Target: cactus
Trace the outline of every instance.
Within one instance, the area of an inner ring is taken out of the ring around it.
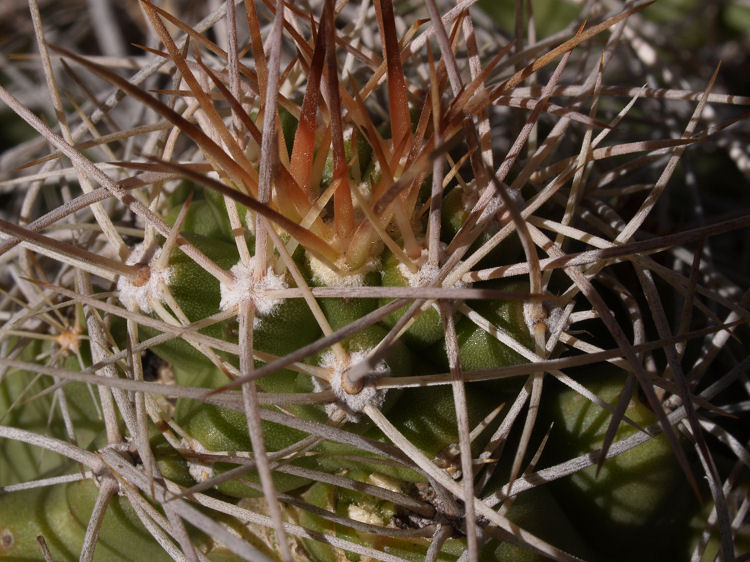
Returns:
[[[596,560],[733,559],[747,549],[746,324],[750,318],[742,272],[734,275],[712,254],[733,255],[722,240],[749,226],[749,212],[707,220],[701,201],[748,201],[729,172],[722,187],[700,185],[701,170],[677,167],[691,153],[702,167],[715,166],[708,143],[729,149],[723,167],[749,172],[737,149],[744,122],[736,109],[750,99],[713,92],[717,75],[690,91],[671,86],[669,70],[661,71],[667,88],[640,87],[658,66],[638,29],[658,25],[658,7],[628,2],[606,14],[588,4],[582,12],[538,13],[546,37],[536,40],[532,15],[517,1],[515,32],[504,33],[505,2],[456,7],[392,3],[241,4],[206,16],[176,15],[146,0],[123,11],[146,38],[137,56],[87,57],[72,40],[46,35],[39,5],[31,0],[33,29],[54,113],[41,119],[11,85],[0,87],[0,99],[46,142],[26,141],[11,157],[25,168],[6,180],[9,204],[0,223],[3,264],[0,345],[0,558],[267,560]],[[686,209],[686,192],[699,202]]]

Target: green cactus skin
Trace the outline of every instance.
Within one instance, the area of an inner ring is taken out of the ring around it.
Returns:
[[[66,484],[0,495],[0,511],[2,518],[0,525],[0,559],[12,561],[38,560],[42,558],[36,536],[43,536],[54,560],[78,560],[88,521],[97,496],[97,486],[91,481],[80,481]],[[95,550],[95,560],[122,562],[129,560],[170,560],[167,555],[144,528],[127,501],[115,496],[105,514]]]
[[[611,559],[630,560],[659,560],[677,547],[670,533],[686,526],[668,518],[690,513],[687,505],[677,512],[673,508],[691,497],[692,493],[680,477],[680,471],[672,450],[665,437],[661,435],[605,461],[597,476],[597,466],[586,468],[555,484],[553,488],[563,508],[590,544]],[[563,390],[556,398],[552,408],[555,424],[550,442],[550,452],[555,459],[597,450],[601,445],[610,420],[609,414],[571,390]],[[577,380],[608,403],[615,404],[624,384],[626,371],[610,366],[585,369]],[[627,416],[643,428],[655,423],[656,417],[635,396],[626,410]],[[614,440],[624,439],[638,430],[622,422]]]
[[[406,332],[403,338],[415,349],[423,349],[435,344],[444,338],[444,329],[439,315],[435,307],[431,307],[419,315]],[[388,252],[383,259],[382,274],[382,285],[387,286],[409,286],[408,282],[398,268],[399,263],[394,255]],[[408,307],[408,305],[384,318],[384,323],[389,327],[393,327],[402,316]],[[386,298],[380,300],[381,306],[389,302]]]
[[[443,201],[441,217],[442,217],[442,239],[447,244],[453,239],[469,215],[470,208],[466,199],[467,191],[461,186],[457,186],[446,194]],[[516,262],[523,255],[520,240],[515,234],[508,237],[495,247],[479,262],[478,267],[491,267],[497,264],[504,264]],[[484,230],[472,244],[470,248],[473,252],[489,240],[494,233],[490,230]]]
[[[506,514],[511,521],[549,542],[558,546],[567,552],[587,560],[591,559],[591,552],[586,542],[557,502],[545,485],[523,492],[516,498]],[[489,562],[497,560],[511,560],[515,562],[542,562],[548,558],[510,542],[493,539],[487,541],[480,555],[480,562]]]
[[[210,405],[202,405],[179,413],[177,420],[190,435],[209,451],[222,451],[231,452],[252,450],[247,430],[247,422],[243,413]],[[262,424],[265,444],[268,451],[275,451],[291,445],[305,437],[304,433],[278,424],[263,421]],[[240,479],[219,484],[216,488],[221,492],[232,497],[255,497],[263,494],[258,489],[243,485]],[[274,483],[278,491],[283,492],[297,488],[307,483],[306,479],[286,474],[274,473]],[[212,471],[217,475],[235,466],[217,462]],[[241,478],[257,484],[260,480],[256,472],[251,472]],[[293,463],[314,468],[314,461],[303,459]]]
[[[218,280],[199,267],[180,250],[176,250],[170,255],[169,264],[172,272],[169,289],[189,320],[197,321],[220,311],[220,288]],[[210,361],[190,344],[179,338],[175,338],[152,348],[155,353],[171,364],[191,367],[197,364],[209,365]],[[235,245],[220,239],[209,238],[196,234],[186,233],[192,243],[223,268],[228,269],[238,261],[238,253]],[[202,329],[201,333],[224,340],[228,335],[226,325],[216,324]],[[139,326],[139,332],[143,339],[156,336],[159,332],[146,326]],[[120,325],[113,328],[119,339],[124,340],[124,327]],[[203,224],[200,220],[195,223]]]
[[[464,371],[487,369],[516,364],[525,363],[526,359],[467,318],[462,316],[458,321],[456,328],[461,366]],[[515,300],[489,300],[487,301],[468,301],[467,305],[479,313],[496,327],[502,329],[520,344],[529,349],[533,349],[533,341],[524,319],[522,302]],[[448,369],[448,362],[445,350],[445,343],[442,341],[430,348],[429,356],[443,369]],[[528,291],[528,286],[517,282],[492,283],[489,288],[522,293]],[[509,393],[518,392],[518,383],[502,381],[494,386]]]
[[[0,414],[4,419],[4,423],[60,439],[68,439],[59,408],[49,417],[53,396],[48,395],[27,404],[18,400],[41,392],[48,388],[47,380],[39,380],[29,386],[33,379],[33,373],[11,368],[0,381]],[[44,451],[25,442],[3,439],[0,443],[0,482],[4,485],[26,482],[30,479],[55,475],[69,464],[68,459],[52,452]],[[96,448],[106,445],[106,440],[97,407],[98,397],[84,383],[70,382],[63,387],[78,446]],[[25,360],[43,351],[44,346],[35,344],[27,347],[22,356]],[[62,361],[62,367],[77,371],[80,366],[75,356],[69,356]],[[10,405],[16,402],[14,409],[9,411]]]

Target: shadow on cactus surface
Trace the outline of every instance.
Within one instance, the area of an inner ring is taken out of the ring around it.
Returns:
[[[750,550],[748,392],[750,169],[746,92],[726,90],[748,44],[725,14],[744,8],[669,2],[345,2],[211,4],[213,11],[140,1],[76,5],[64,13],[48,1],[10,2],[2,37],[3,136],[16,139],[0,158],[0,556],[10,560],[543,560],[742,560]],[[18,134],[20,118],[35,134]]]

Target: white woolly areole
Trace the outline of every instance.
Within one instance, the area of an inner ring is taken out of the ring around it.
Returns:
[[[117,286],[120,301],[130,310],[137,309],[146,314],[153,312],[153,303],[162,301],[162,295],[164,287],[168,286],[172,278],[173,270],[171,266],[155,269],[152,264],[157,263],[162,250],[157,248],[148,262],[151,267],[149,278],[145,283],[139,286],[134,285],[128,277],[122,276],[118,277]],[[125,263],[130,266],[143,263],[144,257],[149,249],[142,244],[137,244]]]
[[[251,210],[247,210],[245,214],[245,223],[247,231],[253,235],[257,234],[256,233],[256,226],[255,215]],[[253,143],[248,143],[251,144]]]
[[[350,366],[367,359],[371,350],[362,350],[349,353],[349,361],[341,361],[334,352],[329,350],[321,354],[320,366],[329,370],[331,374],[330,385],[337,399],[336,403],[328,404],[324,407],[330,419],[339,409],[344,412],[348,421],[355,422],[359,420],[358,413],[362,411],[367,404],[372,404],[376,407],[381,407],[387,391],[378,389],[374,385],[375,380],[389,374],[390,370],[385,361],[380,361],[372,372],[364,381],[362,389],[357,394],[351,394],[343,388],[343,378]],[[327,385],[314,377],[313,382],[316,391],[324,390]]]
[[[480,222],[490,216],[494,216],[504,209],[503,201],[500,196],[496,194],[492,196],[492,197],[488,203],[483,209],[479,219]],[[469,211],[472,209],[468,209]]]
[[[543,323],[545,327],[545,332],[552,332],[558,329],[558,324],[562,321],[563,313],[563,309],[559,307],[549,307],[545,306],[541,303],[525,302],[523,305],[523,313],[525,322],[530,333],[533,335],[538,324]]]
[[[429,286],[439,273],[439,269],[438,267],[427,262],[424,262],[416,272],[411,272],[405,264],[401,263],[398,264],[398,270],[401,275],[408,283],[410,287],[422,287]]]
[[[548,317],[546,322],[548,327],[548,331],[553,333],[561,330],[565,328],[565,326],[560,326],[564,319],[564,308],[557,306],[552,307],[547,307]]]
[[[208,463],[195,460],[187,460],[187,464],[189,475],[198,483],[205,482],[213,477],[213,470],[212,463]],[[190,438],[183,438],[181,441],[181,445],[187,449],[197,453],[207,453],[208,451],[201,443],[194,439]]]
[[[327,265],[313,256],[309,256],[309,262],[313,278],[317,284],[330,287],[360,287],[365,285],[365,276],[379,266],[379,260],[373,258],[358,269],[345,275],[341,275],[336,272],[331,270]],[[348,266],[343,258],[335,264],[343,271],[347,271]]]
[[[439,267],[428,262],[428,257],[429,253],[426,248],[422,250],[420,257],[416,260],[416,264],[420,264],[419,269],[415,272],[411,272],[409,268],[403,263],[398,263],[397,268],[401,276],[406,280],[410,287],[426,287],[431,285],[433,281],[438,275],[439,271]],[[468,284],[459,280],[452,286],[457,287],[464,287]],[[443,242],[440,246],[441,255],[447,247]]]
[[[505,205],[501,196],[497,193],[495,193],[483,210],[480,216],[480,221],[491,215],[501,215],[505,210]],[[518,190],[512,189],[507,189],[506,192],[508,196],[518,208],[524,203],[523,198]],[[472,210],[470,206],[467,210],[468,211]]]
[[[231,287],[221,282],[220,287],[221,298],[220,303],[221,309],[225,311],[230,309],[248,299],[252,300],[257,315],[261,317],[271,314],[276,306],[282,302],[283,298],[275,298],[267,296],[266,291],[286,289],[287,285],[283,277],[276,274],[269,268],[263,277],[257,281],[254,277],[254,266],[255,260],[253,256],[247,265],[241,262],[234,265],[230,270],[234,278],[234,283]]]

